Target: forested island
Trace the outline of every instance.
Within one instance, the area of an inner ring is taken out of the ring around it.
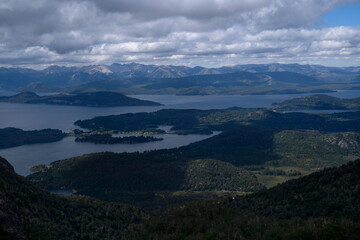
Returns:
[[[126,96],[120,93],[114,92],[107,92],[90,92],[75,94],[61,94],[45,96],[40,96],[35,93],[31,92],[25,92],[17,94],[13,96],[7,97],[0,97],[0,102],[18,103],[35,104],[69,105],[83,106],[100,107],[104,107],[127,106],[160,106],[161,104],[152,101],[142,100]]]
[[[165,109],[149,113],[134,113],[97,117],[87,120],[80,120],[75,122],[75,125],[94,131],[146,132],[156,131],[159,126],[164,125],[172,126],[171,131],[176,134],[210,134],[214,131],[222,131],[230,129],[239,125],[251,125],[267,127],[278,129],[299,129],[316,130],[330,132],[360,131],[360,112],[328,114],[308,114],[299,112],[291,113],[285,113],[272,109],[228,108],[230,109],[212,110],[187,110]]]
[[[278,103],[273,103],[273,105],[279,109],[287,111],[302,110],[360,110],[360,98],[350,98],[343,99],[330,96],[321,94],[316,94],[318,95],[313,95],[304,97],[294,98]]]
[[[7,148],[19,146],[27,144],[46,143],[59,141],[68,135],[59,130],[53,129],[34,130],[30,131],[26,131],[16,128],[4,128],[0,130],[0,148]]]
[[[75,142],[88,142],[98,144],[120,144],[118,143],[125,144],[134,144],[150,142],[160,141],[164,140],[161,138],[157,138],[150,136],[134,136],[118,137],[114,137],[110,134],[87,134],[89,135],[85,135],[78,137],[75,138]]]

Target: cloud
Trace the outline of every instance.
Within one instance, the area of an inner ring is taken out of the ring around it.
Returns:
[[[236,63],[261,60],[262,61],[319,61],[333,57],[348,59],[350,55],[357,60],[359,55],[359,27],[339,27],[333,28],[313,27],[326,12],[341,4],[351,3],[356,1],[323,0],[168,0],[42,0],[3,0],[0,4],[0,65],[73,64],[97,64],[117,62],[137,61],[147,63],[198,65],[223,65],[222,63]]]

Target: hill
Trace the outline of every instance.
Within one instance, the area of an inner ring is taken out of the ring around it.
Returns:
[[[358,239],[360,235],[360,211],[358,207],[360,203],[360,195],[358,190],[360,182],[360,159],[337,168],[325,169],[299,179],[292,180],[265,191],[240,197],[217,201],[192,203],[169,208],[161,217],[154,217],[131,229],[128,233],[128,239],[325,239]]]
[[[0,156],[0,239],[32,239],[37,240],[44,239],[119,239],[124,231],[130,224],[137,223],[146,216],[143,212],[136,208],[130,206],[113,203],[108,203],[85,197],[61,197],[36,188],[26,179],[16,174],[10,164]]]
[[[29,131],[24,131],[20,129],[14,128],[4,128],[0,130],[0,148],[7,148],[19,146],[27,144],[45,143],[52,142],[60,141],[62,139],[67,135],[60,130],[50,129],[37,130]]]
[[[167,125],[172,126],[171,131],[180,134],[189,134],[193,133],[202,134],[208,134],[214,131],[221,131],[230,129],[239,125],[252,125],[272,128],[275,130],[287,130],[291,129],[306,130],[316,130],[330,132],[360,131],[360,120],[359,113],[354,112],[350,113],[334,114],[310,114],[298,112],[292,113],[284,113],[269,109],[258,109],[228,108],[230,109],[212,110],[201,110],[189,109],[185,110],[169,109],[165,109],[149,113],[133,113],[126,114],[96,117],[86,120],[80,120],[73,123],[83,128],[94,130],[111,130],[124,132],[141,131],[153,131],[161,125]]]
[[[297,110],[326,110],[339,109],[360,110],[360,98],[346,99],[342,99],[326,95],[318,94],[316,95],[308,96],[304,97],[294,98],[278,103],[273,103],[273,105],[282,110],[290,111]]]
[[[150,89],[173,88],[177,89],[193,87],[223,87],[236,87],[257,86],[266,85],[271,86],[277,84],[283,83],[294,84],[301,86],[312,85],[319,83],[317,79],[300,74],[296,73],[288,72],[264,73],[253,73],[243,71],[245,72],[238,72],[222,74],[202,75],[191,76],[182,78],[171,79],[160,79],[149,85],[144,88]]]
[[[188,159],[180,155],[176,156],[180,151],[154,151],[144,154],[135,153],[129,154],[101,153],[84,155],[84,156],[54,162],[47,166],[38,166],[32,169],[36,172],[28,176],[37,186],[47,189],[58,189],[62,187],[69,189],[76,189],[78,194],[83,194],[106,200],[127,203],[151,209],[165,206],[171,204],[202,198],[215,198],[217,191],[230,191],[249,192],[256,191],[263,188],[254,175],[248,171],[223,162],[210,159]],[[215,191],[207,193],[203,191]]]
[[[59,88],[50,86],[42,82],[32,82],[27,85],[22,87],[20,87],[14,90],[16,92],[29,92],[46,93],[57,92],[61,89]]]
[[[284,130],[276,130],[269,128],[250,126],[237,126],[210,138],[182,147],[173,149],[150,151],[142,153],[103,153],[91,154],[55,162],[49,165],[33,167],[35,172],[28,177],[40,187],[48,189],[55,189],[64,187],[68,189],[76,189],[78,193],[100,198],[106,200],[118,201],[151,208],[167,205],[171,203],[197,198],[192,192],[217,191],[234,191],[228,194],[233,195],[239,192],[253,192],[299,176],[316,171],[321,168],[332,166],[338,166],[359,157],[360,133],[323,133],[316,131]],[[177,193],[185,190],[188,198],[179,199]]]
[[[136,98],[128,97],[122,94],[113,92],[95,92],[83,93],[72,95],[68,95],[62,94],[46,96],[39,96],[32,92],[24,92],[8,97],[0,97],[0,102],[20,103],[37,104],[69,105],[101,107],[129,106],[157,106],[162,105],[155,102],[137,99]]]

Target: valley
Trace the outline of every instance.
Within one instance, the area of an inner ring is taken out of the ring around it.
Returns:
[[[0,240],[360,240],[360,0],[298,0],[203,0],[199,1],[177,0],[65,0],[0,0]]]
[[[183,231],[200,236],[222,236],[223,230],[208,226],[211,216],[216,216],[219,220],[230,217],[227,227],[235,232],[249,236],[258,228],[264,228],[264,235],[284,236],[286,226],[290,226],[295,230],[292,236],[296,236],[304,229],[312,234],[329,231],[341,221],[347,221],[348,228],[340,228],[351,236],[357,232],[356,218],[345,209],[344,199],[336,200],[344,214],[340,221],[336,216],[340,213],[327,210],[311,215],[314,207],[323,206],[322,197],[312,198],[315,203],[302,206],[284,197],[283,192],[291,192],[295,199],[305,199],[306,189],[301,189],[296,181],[316,181],[310,179],[321,170],[352,163],[357,164],[360,153],[360,116],[356,106],[356,98],[335,98],[345,96],[358,97],[357,92],[338,92],[323,95],[256,95],[222,96],[178,96],[138,95],[139,99],[161,103],[149,106],[115,107],[108,105],[91,105],[91,101],[86,99],[78,106],[71,100],[63,105],[54,105],[58,113],[71,111],[75,114],[63,115],[66,119],[59,128],[65,130],[66,134],[60,130],[56,130],[63,134],[56,142],[26,145],[0,150],[0,154],[16,165],[16,170],[27,176],[27,184],[38,191],[43,201],[71,201],[63,204],[75,204],[79,207],[92,205],[93,212],[88,220],[80,220],[84,225],[88,221],[98,221],[99,216],[106,216],[107,235],[125,239],[151,238],[155,234],[165,239],[183,235]],[[15,97],[2,98],[12,100],[2,105],[10,104],[26,108],[33,108],[41,114],[53,96],[34,96],[45,101],[38,105],[33,94],[21,94]],[[18,215],[13,220],[17,226],[27,226],[27,236],[47,236],[41,226],[27,225],[37,217],[21,218],[21,209],[14,208]],[[36,129],[37,121],[18,122],[19,126],[24,126],[24,134],[28,132],[31,140],[35,142]],[[196,222],[197,226],[206,225],[210,232],[198,232],[186,224],[187,220]],[[241,231],[234,226],[232,221],[250,221],[254,218],[259,219],[250,226],[244,224]],[[62,208],[47,203],[39,211],[63,212]],[[62,236],[67,231],[71,234],[77,232],[68,227],[48,230]],[[119,215],[119,211],[126,211],[122,222],[117,226],[110,223]],[[172,222],[182,222],[177,216],[183,216],[183,224],[188,230],[177,228],[174,233]],[[41,195],[47,191],[69,192],[72,196]],[[1,225],[0,234],[11,236],[15,233],[6,225]],[[102,215],[99,206],[106,209],[123,208],[128,210],[114,210],[113,214]],[[88,227],[86,231],[96,236],[100,233],[96,227]],[[20,180],[16,182],[25,189],[31,187]],[[289,190],[281,189],[294,181]],[[12,157],[27,154],[26,159]],[[8,186],[10,177],[2,180]],[[91,93],[82,93],[73,96],[85,96]],[[60,220],[59,224],[66,226],[65,220]],[[167,233],[158,229],[161,224]],[[293,213],[289,208],[300,209]],[[55,120],[50,126],[60,124]],[[265,227],[271,222],[272,229]],[[5,194],[16,194],[7,190]],[[284,201],[281,206],[274,203]],[[195,218],[189,212],[197,213]],[[76,237],[86,238],[87,234]],[[325,113],[321,110],[334,110]],[[345,181],[340,178],[332,181]],[[40,154],[47,156],[39,159]],[[341,171],[335,167],[332,171]],[[62,215],[71,215],[65,211]],[[307,110],[315,110],[310,114]]]

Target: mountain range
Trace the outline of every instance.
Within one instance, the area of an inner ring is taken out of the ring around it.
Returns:
[[[110,65],[94,65],[78,67],[51,66],[42,70],[37,70],[21,68],[0,68],[0,89],[18,92],[23,91],[48,92],[63,91],[93,91],[110,89],[120,91],[126,94],[133,93],[162,94],[233,94],[251,92],[246,88],[256,86],[261,92],[272,91],[281,91],[290,92],[300,88],[304,91],[317,90],[312,88],[318,86],[322,89],[330,90],[343,88],[345,84],[351,83],[353,88],[360,87],[360,67],[328,67],[317,65],[279,64],[258,64],[227,66],[214,68],[161,65],[147,65],[135,63],[125,64],[114,63]],[[331,85],[325,88],[323,85]]]

